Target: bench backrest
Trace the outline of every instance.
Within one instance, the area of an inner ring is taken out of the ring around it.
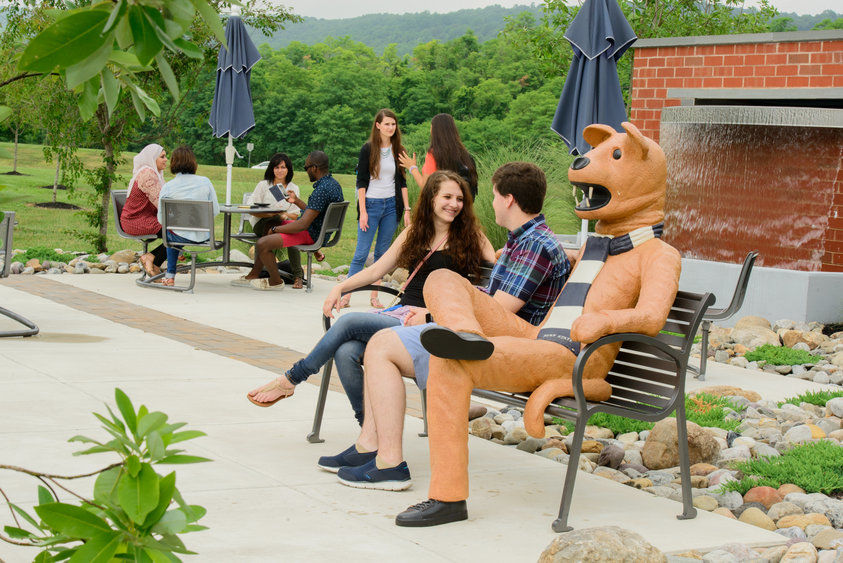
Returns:
[[[183,243],[192,246],[205,246],[215,249],[213,204],[209,201],[186,200],[163,198],[161,202],[163,223],[162,228],[163,232],[171,231],[187,231],[195,234],[196,239],[205,239],[205,242],[191,243]],[[180,243],[171,243],[177,246],[184,246]],[[164,238],[165,245],[170,246]]]
[[[15,223],[15,213],[10,211],[0,211],[0,247],[4,256],[4,260],[2,268],[0,268],[0,278],[8,277],[11,266],[13,239],[13,231]]]
[[[127,238],[133,238],[132,235],[129,235],[122,230],[121,221],[122,210],[125,205],[127,198],[127,190],[112,190],[111,193],[112,208],[114,217],[114,223],[119,236]]]
[[[313,244],[318,248],[322,248],[336,245],[340,238],[347,210],[349,206],[348,201],[330,203],[325,212],[325,216],[323,220],[321,231],[318,238]]]

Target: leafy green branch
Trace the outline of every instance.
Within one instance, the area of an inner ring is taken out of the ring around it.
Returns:
[[[185,454],[185,450],[171,446],[206,435],[198,430],[182,430],[187,423],[170,423],[166,414],[141,406],[136,410],[128,396],[121,389],[114,389],[118,415],[106,404],[107,415],[94,413],[109,437],[99,440],[79,435],[68,440],[90,446],[74,455],[109,453],[119,455],[120,461],[86,474],[67,476],[44,473],[10,465],[0,465],[0,469],[10,470],[32,476],[43,483],[38,488],[38,502],[32,515],[12,502],[0,487],[0,493],[9,507],[14,525],[4,526],[0,540],[15,545],[41,548],[35,561],[105,562],[114,557],[135,561],[156,562],[180,561],[175,554],[191,554],[178,535],[203,530],[204,526],[195,523],[207,512],[200,506],[187,504],[176,486],[176,473],[172,471],[163,476],[156,472],[155,466],[206,462],[207,458]],[[96,475],[92,500],[79,495],[60,482]],[[54,488],[62,490],[79,499],[79,505],[61,502]]]

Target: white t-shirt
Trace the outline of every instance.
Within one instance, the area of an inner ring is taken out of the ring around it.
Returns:
[[[285,198],[279,201],[268,191],[273,184],[263,179],[255,188],[252,194],[250,203],[266,203],[270,206],[265,208],[265,212],[275,211],[301,215],[301,211],[296,205],[289,203]],[[293,191],[296,196],[300,198],[300,190],[298,186],[290,181],[285,189],[281,184],[277,185],[283,194],[287,191]],[[250,225],[254,226],[260,218],[250,215],[249,219]]]
[[[379,178],[370,177],[369,186],[366,192],[366,197],[372,199],[381,199],[395,196],[395,179],[396,169],[394,156],[391,148],[380,148],[380,169]]]

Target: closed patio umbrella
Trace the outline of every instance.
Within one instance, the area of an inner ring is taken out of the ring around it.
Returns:
[[[235,152],[232,139],[241,137],[255,126],[255,122],[250,89],[250,69],[262,58],[249,37],[240,16],[231,16],[227,21],[225,31],[227,47],[221,47],[218,57],[215,91],[209,122],[215,137],[221,137],[227,134],[229,142],[226,151],[227,176],[226,183],[226,205],[231,203],[232,168]]]
[[[621,123],[626,120],[626,113],[617,71],[617,61],[637,38],[621,10],[616,0],[586,0],[563,36],[572,44],[573,57],[557,109],[550,128],[561,136],[570,149],[570,153],[580,155],[591,149],[582,135],[584,129],[591,124],[606,124],[621,132]],[[587,231],[587,221],[583,221],[580,243],[584,242]]]

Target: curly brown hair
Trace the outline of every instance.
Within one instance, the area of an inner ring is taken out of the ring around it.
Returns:
[[[449,228],[447,253],[453,261],[455,270],[462,274],[475,276],[479,274],[482,260],[482,238],[483,230],[473,211],[472,199],[468,184],[463,177],[453,171],[439,170],[430,175],[421,191],[420,196],[412,212],[412,221],[397,264],[411,271],[417,266],[430,250],[432,241],[435,234],[433,203],[442,183],[447,180],[454,181],[459,185],[463,195],[463,209],[454,219]]]

